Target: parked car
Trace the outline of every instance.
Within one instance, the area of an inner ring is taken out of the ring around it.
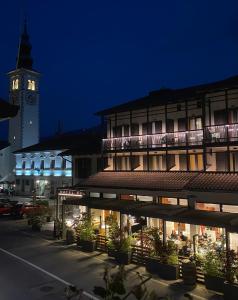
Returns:
[[[7,203],[0,203],[0,215],[10,215],[12,212],[13,206],[11,204]]]
[[[12,211],[12,215],[17,218],[25,218],[32,212],[36,212],[43,208],[45,206],[39,205],[34,205],[30,203],[18,203],[13,207]]]

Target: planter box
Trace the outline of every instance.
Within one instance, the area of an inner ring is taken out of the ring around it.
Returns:
[[[47,216],[46,218],[46,222],[51,222],[52,221],[52,217],[51,216]]]
[[[131,260],[131,254],[130,252],[126,252],[114,251],[114,256],[117,263],[121,265],[126,265],[130,264]]]
[[[77,244],[81,249],[83,251],[87,252],[91,252],[95,251],[96,247],[96,241],[89,241],[81,240],[77,240]]]
[[[226,279],[219,277],[212,276],[206,275],[204,275],[205,285],[208,290],[211,290],[216,292],[223,293],[224,289],[224,280]]]
[[[39,231],[37,232],[41,231],[41,225],[33,224],[32,225],[32,230],[35,231]]]
[[[108,248],[108,251],[107,252],[109,257],[115,257],[116,253],[116,250]]]
[[[74,243],[75,241],[75,235],[73,231],[71,230],[66,230],[66,244],[69,245]]]
[[[153,258],[149,257],[146,260],[146,270],[151,273],[157,275],[163,279],[168,280],[175,280],[179,278],[179,265],[170,265],[161,263],[157,258]]]
[[[182,263],[182,273],[183,283],[187,286],[194,287],[196,285],[197,279],[197,275],[196,266],[193,262],[187,261],[183,262]]]
[[[238,298],[238,286],[237,284],[233,284],[226,282],[224,282],[224,300],[237,300]]]

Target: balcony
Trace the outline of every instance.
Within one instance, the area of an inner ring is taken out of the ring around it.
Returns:
[[[103,151],[118,150],[130,150],[154,148],[158,148],[177,147],[189,146],[198,145],[202,145],[203,141],[203,130],[193,130],[195,131],[183,132],[165,133],[146,135],[134,136],[113,138],[107,139],[103,139]]]
[[[206,144],[230,143],[238,141],[238,124],[232,124],[228,125],[221,125],[209,126],[204,129],[204,134],[202,129],[198,130],[194,130],[183,132],[164,133],[147,135],[143,135],[123,137],[103,139],[103,151],[128,150],[128,151],[133,150],[143,149],[164,148],[181,147],[198,146],[203,144],[203,142]]]
[[[205,132],[205,143],[224,143],[229,141],[230,142],[234,142],[238,141],[238,124],[231,124],[229,125],[221,125],[206,127]]]

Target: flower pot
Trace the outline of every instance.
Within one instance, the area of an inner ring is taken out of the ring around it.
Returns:
[[[224,300],[237,300],[238,298],[238,285],[233,283],[224,282]]]
[[[204,279],[206,288],[209,290],[215,291],[216,292],[223,293],[224,289],[224,278],[213,276],[208,275],[204,275]]]
[[[91,241],[82,240],[78,239],[77,241],[77,245],[82,249],[80,250],[87,252],[91,252],[95,251],[96,247],[96,242],[95,240]]]
[[[146,260],[146,270],[151,273],[157,275],[163,279],[168,280],[177,280],[179,277],[179,265],[172,265],[161,263],[158,258],[154,257],[148,257]]]
[[[197,281],[196,266],[195,264],[189,261],[188,262],[186,261],[187,262],[182,262],[182,276],[184,284],[188,286],[195,286]]]
[[[74,243],[75,241],[75,234],[73,230],[66,230],[66,244],[69,245]]]
[[[114,254],[115,259],[118,264],[121,264],[126,265],[130,264],[131,260],[131,252],[125,252],[115,251]]]

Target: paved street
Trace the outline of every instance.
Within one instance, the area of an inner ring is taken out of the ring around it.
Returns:
[[[66,246],[60,241],[53,240],[46,230],[42,233],[33,233],[27,225],[25,220],[11,220],[6,217],[0,219],[0,253],[1,257],[0,282],[0,300],[21,300],[49,299],[53,300],[65,299],[64,294],[64,289],[67,283],[71,283],[83,289],[91,294],[94,286],[102,284],[102,274],[105,263],[112,263],[108,259],[106,254],[98,253],[91,255],[78,251],[75,246]],[[160,297],[168,294],[172,295],[171,300],[179,300],[186,299],[182,295],[186,292],[181,283],[174,283],[169,285],[167,282],[155,279],[151,279],[147,287],[154,290]],[[201,300],[205,299],[216,300],[223,298],[220,296],[215,296],[211,293],[209,293],[201,286],[199,286],[191,292],[195,300]],[[132,286],[135,282],[136,272],[145,273],[144,268],[132,265],[126,268],[128,274],[127,283]]]

